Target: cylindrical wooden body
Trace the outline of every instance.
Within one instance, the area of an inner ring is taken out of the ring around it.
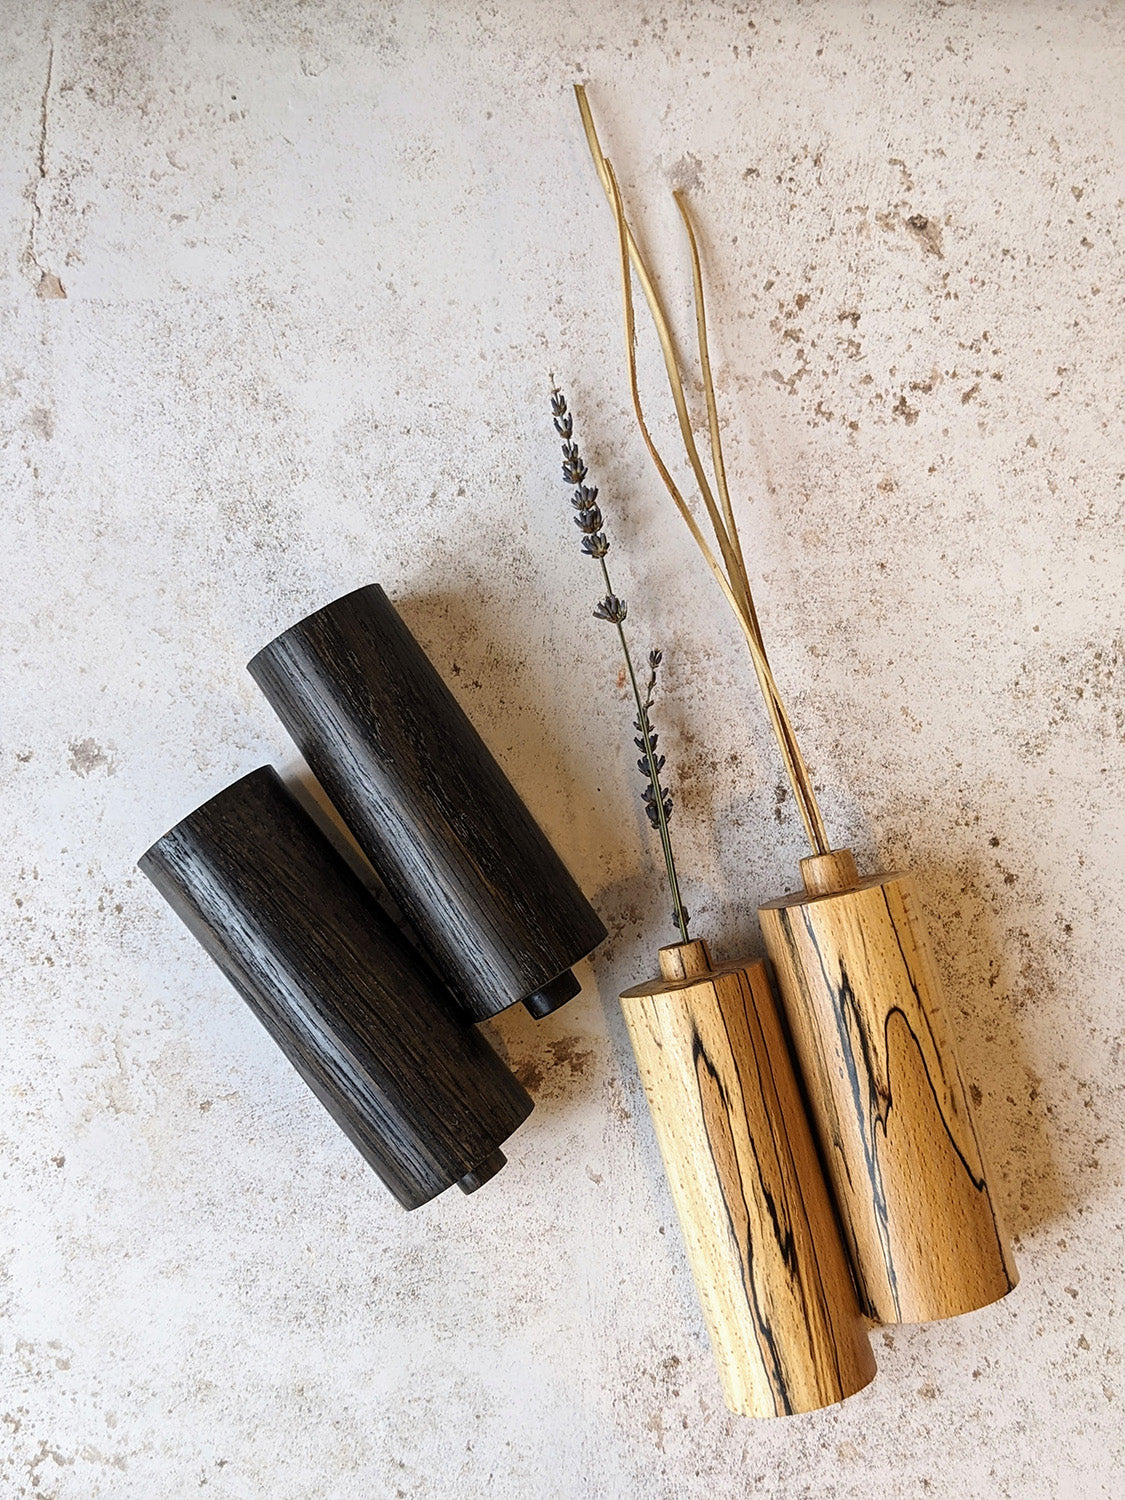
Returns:
[[[807,890],[766,904],[759,913],[865,1309],[880,1323],[913,1322],[950,1317],[989,1304],[1009,1292],[1018,1279],[988,1183],[912,880],[906,875],[879,875],[860,880],[846,850],[804,861]]]
[[[531,1099],[475,1029],[468,1024],[339,854],[288,792],[272,767],[251,772],[200,807],[154,844],[138,864],[235,986],[313,1092],[404,1208],[415,1208],[455,1183],[471,1192],[505,1163],[499,1146],[531,1112]]]
[[[726,1403],[737,1414],[766,1417],[806,1412],[840,1401],[866,1386],[876,1373],[874,1360],[764,963],[711,966],[705,943],[696,941],[660,950],[665,979],[628,990],[621,1000],[714,1351]]]
[[[457,1001],[477,1021],[523,999],[534,1015],[545,1015],[579,991],[570,969],[607,935],[601,922],[456,701],[380,587],[367,585],[300,621],[264,648],[248,666],[423,944],[437,959]]]

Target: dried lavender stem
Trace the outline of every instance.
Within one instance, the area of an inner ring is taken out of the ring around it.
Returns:
[[[685,944],[689,941],[688,920],[681,897],[665,809],[665,799],[651,737],[647,710],[642,699],[622,623],[618,621],[616,625],[637,710],[637,715],[651,782],[654,790],[659,832],[677,927]],[[600,560],[608,595],[613,593],[604,556]]]
[[[552,381],[552,410],[555,428],[563,440],[563,479],[576,487],[571,502],[576,511],[575,522],[582,534],[582,552],[599,560],[607,594],[594,611],[595,617],[612,622],[617,630],[637,710],[636,727],[639,738],[635,742],[646,758],[637,765],[648,777],[644,795],[646,814],[659,833],[669,886],[673,901],[673,919],[683,942],[688,942],[689,917],[682,901],[668,825],[672,804],[659,779],[664,757],[656,756],[656,737],[648,715],[662,653],[654,650],[649,656],[651,672],[646,699],[642,698],[623,626],[627,613],[627,603],[614,593],[605,560],[610,544],[604,532],[597,487],[586,485],[587,471],[574,437],[573,421],[563,396]]]

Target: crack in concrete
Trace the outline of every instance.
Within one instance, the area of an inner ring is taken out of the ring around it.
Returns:
[[[36,161],[38,176],[31,197],[32,212],[28,235],[27,255],[31,264],[39,273],[37,296],[46,299],[65,299],[67,294],[59,277],[45,267],[39,259],[36,248],[37,231],[43,219],[40,191],[47,174],[48,108],[53,72],[54,46],[52,42],[49,50],[46,77],[40,104],[40,126]]]

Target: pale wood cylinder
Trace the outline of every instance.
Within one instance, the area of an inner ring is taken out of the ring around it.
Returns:
[[[765,904],[759,913],[865,1310],[877,1321],[906,1323],[945,1318],[988,1305],[1016,1286],[1017,1274],[989,1187],[911,876],[894,874],[859,878],[852,854],[844,849],[801,861],[806,890]]]
[[[766,968],[762,962],[712,966],[706,944],[696,941],[660,950],[663,979],[629,989],[621,1000],[714,1351],[726,1404],[736,1413],[764,1418],[811,1411],[841,1400],[868,1385],[876,1368],[827,1188],[815,1149]]]

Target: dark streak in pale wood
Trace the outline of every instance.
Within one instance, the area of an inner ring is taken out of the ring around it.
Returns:
[[[223,970],[325,1108],[404,1207],[415,1208],[481,1167],[495,1172],[497,1147],[531,1113],[531,1100],[508,1069],[462,1016],[307,813],[291,797],[271,767],[247,774],[187,817],[143,854],[138,864]]]
[[[468,719],[384,593],[372,584],[343,597],[285,631],[252,660],[248,666],[426,949],[433,954],[458,1001],[475,1019],[483,1019],[546,988],[592,950],[607,932]],[[546,1007],[578,991],[561,985]]]

